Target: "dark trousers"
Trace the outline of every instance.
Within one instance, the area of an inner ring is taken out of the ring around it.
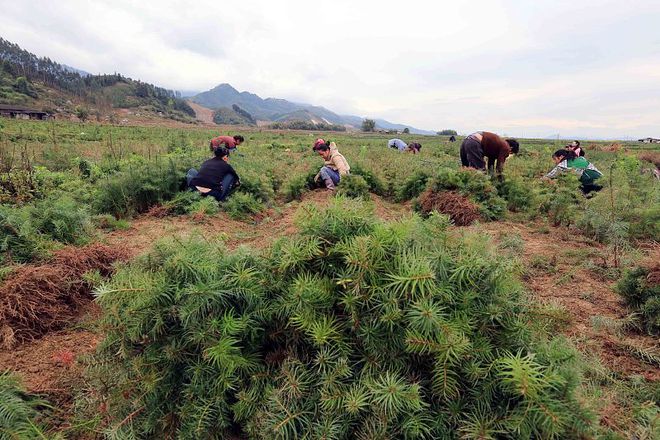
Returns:
[[[234,175],[228,173],[223,179],[220,190],[213,190],[207,193],[202,193],[202,196],[210,196],[214,197],[217,201],[221,202],[225,200],[231,193],[235,188],[236,179]]]
[[[464,167],[472,167],[481,170],[485,169],[485,165],[483,149],[480,142],[469,137],[463,140],[460,149],[460,154],[461,162]]]

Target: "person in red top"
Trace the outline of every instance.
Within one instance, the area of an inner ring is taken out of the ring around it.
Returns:
[[[209,146],[211,151],[213,151],[217,148],[222,145],[226,147],[230,151],[235,149],[239,145],[244,142],[243,136],[239,135],[232,136],[220,136],[213,138],[210,142]]]
[[[488,132],[475,132],[464,139],[460,149],[460,154],[462,165],[480,170],[486,170],[485,156],[488,160],[488,173],[492,175],[494,166],[497,174],[502,174],[504,164],[507,158],[511,153],[516,154],[519,152],[519,143],[514,139],[504,139],[494,133]]]

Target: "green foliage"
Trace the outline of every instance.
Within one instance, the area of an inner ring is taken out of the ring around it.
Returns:
[[[74,112],[76,116],[80,121],[84,122],[88,119],[89,115],[89,111],[86,107],[80,106],[76,106],[74,110]]]
[[[7,372],[2,372],[0,375],[0,440],[31,439],[45,439],[46,437],[43,430],[36,420],[39,415],[39,411],[47,406],[46,402],[34,396],[27,394],[20,385],[17,379]]]
[[[307,191],[316,187],[316,183],[314,179],[316,175],[316,171],[311,171],[306,174],[302,174],[290,179],[285,188],[284,195],[286,201],[288,202],[294,200],[300,200],[303,194]]]
[[[275,122],[269,125],[269,128],[274,129],[306,130],[313,131],[325,131],[346,132],[346,127],[339,124],[330,124],[323,122],[316,123],[316,122],[305,120],[292,120],[290,121]]]
[[[25,77],[21,76],[16,78],[14,85],[14,89],[19,93],[26,95],[32,98],[38,98],[38,95],[29,82]]]
[[[227,107],[223,107],[216,110],[213,114],[213,122],[217,124],[228,125],[254,125],[254,122],[250,120],[247,116],[238,112],[234,109]]]
[[[570,174],[561,174],[558,178],[551,182],[547,182],[541,190],[541,195],[540,212],[547,215],[551,223],[555,226],[568,226],[575,223],[579,219],[580,207],[584,202],[578,188],[577,176]]]
[[[44,252],[45,247],[43,242],[37,233],[31,221],[32,210],[0,205],[0,262],[5,263],[9,260],[20,263],[29,262],[36,258]]]
[[[172,198],[179,190],[183,184],[184,180],[183,172],[178,170],[174,161],[170,159],[167,163],[158,162],[135,166],[100,181],[94,199],[94,208],[97,213],[110,213],[118,218],[124,218],[146,211],[152,206]]]
[[[431,175],[427,172],[423,170],[417,170],[406,178],[401,185],[397,188],[395,196],[395,201],[403,201],[410,200],[420,195],[421,193],[426,187]]]
[[[356,163],[351,165],[351,175],[357,175],[362,177],[367,184],[370,192],[380,195],[385,195],[385,186],[379,176],[375,174],[372,170],[358,163]]]
[[[617,289],[619,293],[624,299],[627,305],[636,313],[638,313],[644,326],[649,333],[656,335],[660,334],[660,289],[658,269],[657,268],[651,277],[651,270],[643,267],[639,267],[625,273],[617,284]]]
[[[63,194],[59,195],[55,194],[47,199],[37,202],[32,210],[32,218],[33,226],[36,231],[62,243],[77,244],[84,244],[92,233],[92,226],[90,214],[87,207],[80,205],[71,197]]]
[[[245,220],[258,213],[264,210],[264,206],[262,202],[253,195],[249,193],[239,192],[235,192],[227,198],[222,204],[222,210],[228,214],[230,218],[237,220]]]
[[[198,238],[162,242],[149,254],[121,270],[97,291],[106,337],[92,365],[101,395],[109,409],[110,424],[102,427],[109,436],[123,438],[225,438],[235,435],[258,439],[329,438],[453,438],[456,432],[465,438],[575,438],[591,436],[592,416],[581,406],[575,392],[580,379],[576,354],[557,339],[538,344],[527,326],[525,302],[510,265],[478,236],[457,238],[446,233],[447,217],[433,215],[426,221],[415,216],[392,224],[378,223],[364,202],[338,197],[325,210],[304,204],[299,217],[299,235],[277,241],[266,254],[227,253],[221,244]]]
[[[458,135],[457,131],[456,130],[448,129],[444,129],[442,130],[437,132],[437,135],[444,136],[449,136],[454,135],[454,136]]]
[[[525,183],[522,178],[516,177],[503,176],[501,179],[497,179],[495,184],[499,196],[506,200],[508,209],[514,212],[529,212],[536,208],[536,188],[529,183]]]
[[[362,176],[355,174],[349,174],[341,178],[340,183],[338,187],[337,194],[348,197],[369,199],[369,185]]]
[[[374,120],[372,119],[364,119],[362,122],[361,128],[363,132],[374,132],[376,124]]]
[[[192,209],[191,207],[202,199],[201,194],[197,191],[183,191],[177,193],[172,199],[166,202],[163,206],[167,208],[168,212],[175,215],[181,215],[190,213]]]

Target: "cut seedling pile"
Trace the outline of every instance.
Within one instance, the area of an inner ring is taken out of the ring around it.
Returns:
[[[419,196],[420,209],[422,213],[429,214],[433,211],[448,215],[456,226],[468,226],[481,217],[479,206],[465,196],[453,191],[435,191],[429,188]]]
[[[83,278],[85,273],[96,271],[105,278],[112,273],[114,261],[125,260],[128,254],[121,248],[97,244],[93,244],[80,248],[66,248],[55,252],[52,260],[40,265],[27,265],[16,268],[0,287],[0,347],[9,348],[18,342],[34,339],[49,331],[61,328],[69,323],[76,316],[80,307],[91,300],[91,284]]]

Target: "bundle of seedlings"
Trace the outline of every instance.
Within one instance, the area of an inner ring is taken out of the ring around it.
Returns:
[[[432,205],[435,200],[443,200],[445,205],[453,206],[458,212],[463,210],[470,211],[472,206],[468,207],[468,202],[477,207],[479,216],[485,220],[494,220],[502,218],[505,213],[507,205],[506,201],[499,197],[496,189],[488,176],[475,170],[455,170],[443,167],[434,178],[430,180],[424,193],[417,200],[415,204],[417,210],[422,210],[421,204],[424,200],[427,207]],[[446,192],[452,192],[452,195],[442,196],[439,195]],[[462,196],[467,202],[460,200],[456,195]],[[466,222],[471,215],[466,214]],[[446,213],[453,217],[453,212]]]
[[[112,438],[250,438],[254,439],[501,438],[578,438],[591,436],[593,419],[575,392],[580,381],[579,354],[562,340],[540,341],[531,330],[522,292],[511,263],[499,257],[482,236],[454,237],[446,232],[448,218],[435,214],[424,220],[416,216],[394,223],[379,223],[367,206],[357,199],[335,198],[327,209],[303,205],[299,220],[300,235],[279,240],[265,254],[255,255],[243,250],[231,254],[220,244],[201,238],[160,242],[151,253],[119,271],[97,291],[107,335],[89,369],[102,400],[89,406],[93,417],[99,404],[110,411],[97,428]]]
[[[112,273],[114,261],[125,260],[128,254],[124,249],[98,244],[93,244],[80,248],[65,248],[55,252],[52,260],[40,265],[25,265],[17,268],[0,284],[0,347],[9,348],[17,342],[33,339],[49,331],[64,327],[75,317],[80,307],[90,301],[92,286],[84,275],[91,271],[95,271],[105,278]]]
[[[438,192],[434,191],[429,188],[420,195],[418,201],[419,211],[424,214],[427,215],[434,211],[444,214],[449,216],[453,223],[458,226],[468,226],[481,217],[479,206],[472,202],[469,198],[454,191],[444,191]]]

